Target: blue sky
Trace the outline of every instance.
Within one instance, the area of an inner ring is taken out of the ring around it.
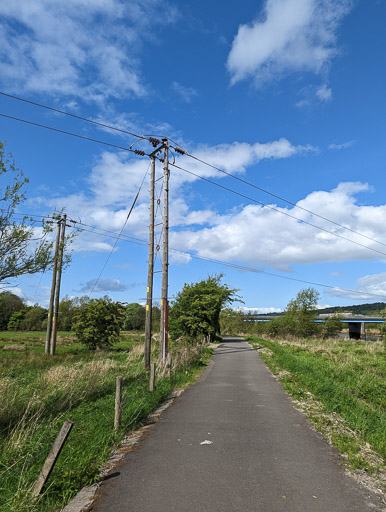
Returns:
[[[170,297],[179,291],[185,282],[193,282],[221,271],[230,287],[238,288],[247,308],[263,311],[281,310],[300,289],[309,286],[288,278],[325,284],[333,288],[318,287],[321,306],[386,301],[385,98],[386,3],[380,0],[279,0],[232,2],[162,2],[158,0],[70,0],[59,4],[50,0],[18,0],[0,3],[0,87],[2,91],[140,134],[166,135],[203,160],[290,201],[285,202],[239,182],[185,156],[176,158],[176,164],[276,209],[269,208],[171,168],[170,246],[183,252],[171,254]],[[129,153],[0,117],[0,140],[7,140],[7,147],[30,180],[27,201],[20,210],[43,216],[64,206],[69,217],[99,228],[119,233],[148,166],[148,160]],[[108,295],[124,302],[142,301],[146,294],[147,247],[119,240],[92,296]],[[62,295],[75,296],[90,292],[116,240],[82,231],[74,241],[72,263],[63,276]],[[136,139],[0,95],[0,112],[125,147]],[[51,277],[48,273],[19,279],[11,284],[26,300],[47,305]],[[123,234],[146,240],[148,220],[148,178]],[[257,274],[190,257],[187,253],[263,270]],[[290,202],[338,223],[334,224],[293,206]],[[160,295],[160,274],[155,275],[155,298]],[[149,151],[149,146],[139,142],[136,147]],[[318,230],[307,222],[334,233]]]

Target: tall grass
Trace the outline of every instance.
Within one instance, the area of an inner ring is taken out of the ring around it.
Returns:
[[[177,386],[182,386],[191,381],[202,368],[210,354],[209,348],[193,353],[186,349],[181,350],[181,364],[178,368],[174,366],[171,379],[165,378],[166,371],[160,369],[154,394],[148,391],[148,373],[143,370],[143,336],[130,336],[115,346],[113,350],[91,353],[72,341],[58,348],[58,355],[54,358],[44,355],[43,340],[23,351],[4,351],[0,363],[0,511],[5,512],[24,511],[31,512],[60,510],[81,487],[95,481],[103,464],[114,446],[118,444],[124,433],[137,425]],[[37,500],[31,500],[30,491],[46,457],[66,417],[74,421],[74,426],[42,496]],[[114,414],[115,380],[118,375],[123,376],[123,405],[121,429],[116,433],[113,428]],[[158,362],[158,352],[155,348],[152,353],[153,360]],[[175,353],[179,347],[172,347]]]

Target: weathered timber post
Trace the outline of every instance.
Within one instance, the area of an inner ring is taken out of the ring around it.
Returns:
[[[115,406],[114,430],[118,430],[120,425],[121,420],[122,402],[122,378],[123,377],[119,376],[116,379],[116,387]]]
[[[66,420],[63,425],[57,437],[45,462],[37,480],[33,488],[32,495],[33,497],[37,497],[41,492],[52,471],[53,468],[67,439],[70,432],[74,424],[71,420]]]
[[[152,392],[154,391],[155,379],[155,373],[156,367],[155,363],[151,363],[150,368],[150,379],[149,388],[150,392]]]

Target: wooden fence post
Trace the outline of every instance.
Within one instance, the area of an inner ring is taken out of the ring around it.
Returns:
[[[155,367],[156,367],[155,363],[151,363],[150,368],[150,381],[149,388],[150,392],[152,392],[154,391],[155,377]]]
[[[168,355],[168,376],[169,380],[171,378],[172,362],[172,357],[170,353]]]
[[[119,376],[116,379],[116,387],[115,406],[114,430],[118,430],[120,425],[121,420],[122,400],[122,378],[123,377]]]
[[[41,492],[52,471],[53,468],[67,439],[70,432],[74,424],[71,420],[66,420],[63,425],[57,437],[45,462],[37,480],[33,488],[32,495],[33,497],[37,497]]]

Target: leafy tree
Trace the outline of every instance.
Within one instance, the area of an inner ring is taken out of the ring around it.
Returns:
[[[152,312],[152,317],[153,331],[156,332],[160,330],[160,319],[161,315],[160,304],[158,303],[153,303]]]
[[[230,308],[224,308],[220,313],[220,327],[221,333],[226,334],[241,334],[245,329],[244,318],[246,315],[239,311],[236,311]]]
[[[46,235],[52,228],[43,225],[42,234],[38,236],[30,218],[30,225],[27,225],[28,216],[23,217],[21,221],[14,218],[16,207],[25,200],[24,186],[29,182],[21,170],[17,168],[11,154],[5,155],[5,144],[0,141],[0,283],[17,276],[39,272],[47,268],[52,261],[52,242],[46,241]],[[4,183],[4,178],[8,178],[8,183]]]
[[[79,309],[77,315],[77,320],[74,326],[74,330],[80,342],[84,343],[88,348],[92,350],[110,347],[115,342],[119,340],[120,331],[124,322],[124,307],[121,303],[112,301],[109,297],[105,296],[104,298],[96,299],[92,299],[82,304]]]
[[[31,331],[40,331],[46,327],[47,315],[47,310],[37,305],[28,308],[25,314],[25,316],[20,326],[20,330]]]
[[[386,327],[385,322],[383,325],[382,323],[382,327],[383,337],[384,341],[386,341]],[[381,316],[386,319],[386,308],[384,308],[384,309],[380,311]]]
[[[76,316],[81,305],[89,301],[89,297],[87,296],[70,298],[66,296],[60,301],[59,308],[59,313],[58,326],[59,330],[67,331],[71,331],[76,320]]]
[[[8,291],[3,291],[5,292],[0,293],[0,330],[6,330],[10,319],[12,314],[16,311],[22,310],[25,306],[23,299],[12,293]]]
[[[320,295],[315,289],[311,288],[301,290],[297,295],[296,298],[291,300],[286,307],[284,322],[287,324],[286,329],[288,333],[294,336],[305,337],[310,336],[316,333],[317,327],[314,322],[317,316],[316,308]]]
[[[11,316],[8,323],[7,329],[10,331],[17,331],[22,330],[22,324],[25,318],[27,311],[26,307],[24,309],[17,311],[13,312]]]
[[[225,284],[221,284],[222,274],[218,275],[210,276],[205,280],[193,284],[185,284],[182,291],[178,293],[174,302],[170,310],[169,321],[169,332],[173,340],[183,336],[192,342],[198,338],[204,336],[214,337],[220,331],[219,320],[221,310],[225,305],[238,300],[234,295],[237,290],[231,289]]]
[[[137,303],[129,303],[125,308],[125,315],[124,330],[143,330],[145,327],[145,323],[146,311],[145,307]]]
[[[320,331],[321,335],[323,338],[327,338],[332,337],[339,333],[342,330],[343,326],[339,315],[335,315],[333,316],[328,318],[322,322]]]

